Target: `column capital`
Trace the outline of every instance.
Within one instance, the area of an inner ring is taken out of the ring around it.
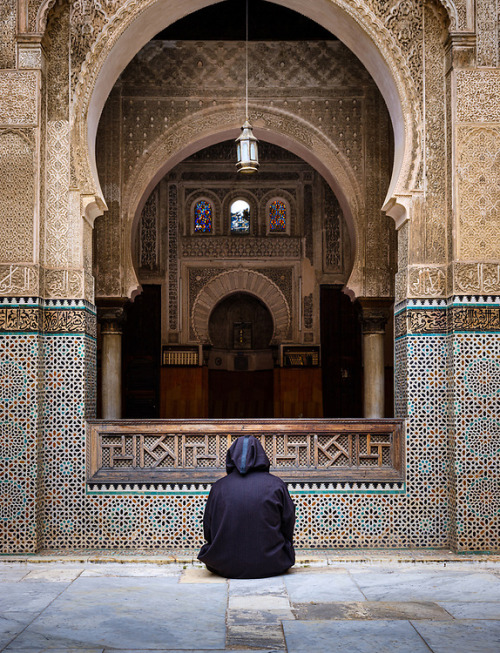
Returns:
[[[360,298],[358,300],[362,310],[360,317],[363,329],[363,334],[381,334],[385,333],[385,325],[391,314],[391,308],[393,304],[393,300],[384,298]]]
[[[97,309],[97,313],[98,321],[101,325],[101,332],[103,335],[108,334],[120,334],[122,330],[122,325],[125,319],[125,312],[124,307],[126,300],[118,300],[113,302],[103,301],[98,302]]]

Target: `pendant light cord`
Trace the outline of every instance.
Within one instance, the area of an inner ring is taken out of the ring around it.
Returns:
[[[248,35],[249,31],[248,22],[249,11],[248,6],[248,0],[246,0],[246,49],[245,53],[246,57],[246,82],[245,86],[246,92],[245,101],[245,105],[246,121],[248,121]]]

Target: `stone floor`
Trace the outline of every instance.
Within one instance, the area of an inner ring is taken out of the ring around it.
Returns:
[[[322,552],[302,553],[297,566],[284,576],[259,580],[227,580],[212,575],[193,561],[191,551],[166,555],[103,554],[92,552],[0,558],[0,650],[18,653],[74,653],[192,651],[198,653],[251,650],[264,652],[313,653],[339,652],[368,653],[500,653],[500,560],[493,556],[460,557],[449,552],[417,554],[390,552],[338,554]]]

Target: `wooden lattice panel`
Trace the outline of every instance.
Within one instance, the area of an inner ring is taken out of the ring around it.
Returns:
[[[321,481],[362,479],[369,481],[403,480],[402,420],[271,420],[182,420],[152,420],[148,421],[122,420],[111,421],[95,420],[89,422],[89,453],[90,467],[87,475],[88,481],[129,483],[146,482],[211,482],[224,475],[226,453],[233,440],[242,435],[251,434],[260,440],[271,462],[272,471],[288,481]]]

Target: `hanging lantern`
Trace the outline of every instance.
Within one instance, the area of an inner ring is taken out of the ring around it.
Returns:
[[[237,146],[237,160],[236,167],[238,172],[245,173],[250,173],[257,172],[259,166],[257,145],[258,140],[253,134],[251,125],[247,119],[242,127],[242,132],[236,140]]]

